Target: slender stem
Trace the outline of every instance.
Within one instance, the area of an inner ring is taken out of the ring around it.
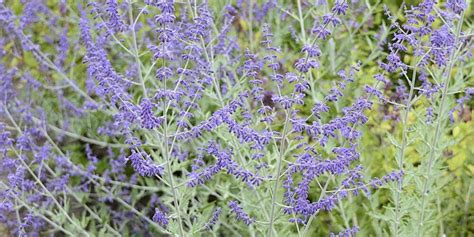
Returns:
[[[440,236],[442,236],[444,232],[443,213],[442,214],[441,204],[440,195],[437,195],[437,201],[436,199],[437,204],[437,208],[438,214],[437,218],[439,219],[439,230]]]
[[[466,194],[465,201],[463,218],[462,219],[462,232],[460,236],[465,236],[465,233],[467,229],[466,224],[467,224],[467,220],[470,207],[470,203],[472,190],[474,185],[474,179],[471,179],[468,190]]]
[[[254,42],[253,37],[253,24],[252,26],[253,18],[253,8],[254,0],[249,0],[248,3],[251,4],[247,6],[248,10],[247,12],[248,16],[248,22],[247,20],[248,26],[248,33],[250,49],[253,50],[253,45],[252,43]]]
[[[19,211],[20,208],[15,208],[15,212],[18,224],[18,226],[22,226],[21,223],[22,223]],[[15,206],[18,206],[18,200],[16,199],[20,199],[15,196],[17,195],[12,195],[16,198],[15,201]],[[3,185],[3,183],[1,180],[0,183],[1,181]],[[4,191],[3,189],[2,192]],[[23,227],[22,228],[23,230]]]
[[[139,58],[136,34],[135,29],[135,22],[133,16],[132,2],[130,0],[129,5],[129,17],[131,26],[132,36],[132,41],[134,49],[134,53],[133,56],[134,56],[138,72],[141,86],[142,86],[143,93],[145,98],[148,98],[147,91],[143,77],[141,67],[141,63]]]
[[[171,164],[170,153],[169,149],[168,130],[168,107],[169,101],[165,102],[163,100],[163,118],[164,116],[163,128],[164,142],[163,140],[164,152],[162,149],[162,154],[165,159],[169,185],[172,190],[173,199],[173,203],[177,216],[179,228],[179,232],[180,236],[184,236],[185,231],[184,230],[181,214],[178,201],[176,187],[174,184],[174,179]],[[166,90],[167,86],[167,76],[163,80],[163,90]],[[162,64],[163,69],[166,65],[165,63],[165,59],[163,56],[162,60],[163,66]],[[166,24],[162,24],[163,30],[166,30]],[[164,42],[161,42],[164,51],[165,44]]]
[[[102,21],[103,25],[106,29],[109,34],[119,46],[129,54],[134,57],[135,55],[134,53],[130,51],[127,47],[123,45],[121,41],[117,39],[116,35],[115,37],[115,32],[111,30],[103,19],[101,15],[99,13],[99,19]],[[132,31],[134,30],[132,25]]]
[[[304,23],[304,18],[302,13],[301,0],[299,0],[297,1],[298,11],[299,21],[301,30],[302,38],[303,43],[306,43],[306,35]]]
[[[48,127],[52,130],[58,133],[63,134],[69,137],[75,138],[88,143],[98,145],[103,147],[122,148],[127,148],[131,146],[127,144],[118,144],[110,143],[83,136],[78,134],[67,131],[57,127],[53,125],[47,124]]]
[[[171,166],[171,162],[168,154],[169,154],[168,140],[167,133],[168,128],[166,118],[167,117],[165,114],[164,129],[165,139],[164,143],[165,150],[164,154],[167,165],[167,170],[169,181],[170,187],[172,190],[174,206],[177,214],[179,227],[180,236],[184,236],[184,230],[182,222],[181,217],[178,200],[177,199],[177,195],[176,188],[174,185],[174,180],[172,171]]]
[[[450,56],[449,67],[447,72],[447,76],[444,82],[444,86],[442,91],[441,100],[437,115],[438,115],[437,122],[433,139],[432,143],[430,145],[430,149],[427,170],[428,168],[425,178],[421,195],[422,196],[421,203],[420,217],[418,221],[417,236],[423,236],[423,229],[424,217],[427,199],[428,194],[428,190],[430,187],[431,176],[433,165],[436,159],[435,155],[440,137],[443,124],[445,120],[444,111],[445,110],[447,94],[451,78],[452,70],[456,62],[455,57],[459,49],[456,48],[459,42],[459,36],[461,32],[462,25],[464,17],[464,12],[463,12],[458,22],[457,29],[453,51]]]
[[[272,237],[273,235],[275,208],[276,199],[279,185],[282,166],[282,161],[284,157],[284,152],[285,154],[284,147],[285,141],[288,130],[289,120],[290,115],[288,111],[287,112],[286,118],[285,120],[283,132],[279,149],[279,154],[277,162],[277,171],[276,178],[273,189],[272,194],[272,201],[271,206],[269,230],[268,236]]]
[[[140,17],[143,13],[144,12],[145,12],[148,6],[147,4],[145,7],[143,7],[137,15],[134,21],[133,22],[134,27],[137,23]]]
[[[415,83],[418,67],[417,58],[419,57],[415,57],[415,67],[412,74],[411,81],[409,81],[410,88],[409,93],[407,100],[407,104],[404,108],[404,111],[402,123],[402,143],[400,146],[398,161],[397,163],[399,170],[403,170],[404,163],[403,159],[404,159],[406,149],[408,145],[408,116],[410,111],[413,104],[413,101]],[[398,181],[395,200],[395,222],[394,235],[398,236],[399,229],[401,221],[400,222],[401,216],[401,209],[400,205],[401,199],[401,194],[403,191],[403,178],[399,181]],[[420,47],[420,43],[418,43],[415,52]],[[406,73],[404,70],[403,73],[406,77]]]
[[[344,225],[346,229],[350,228],[349,221],[349,219],[344,208],[344,206],[343,206],[341,201],[338,201],[338,204],[339,208],[344,224]]]

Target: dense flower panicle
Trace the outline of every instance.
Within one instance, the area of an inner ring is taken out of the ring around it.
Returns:
[[[175,21],[175,17],[172,13],[174,12],[171,12],[163,11],[162,14],[155,16],[155,21],[158,23],[162,25],[170,23],[173,23]]]
[[[330,91],[330,93],[326,96],[325,100],[330,102],[337,101],[339,97],[342,97],[343,95],[343,94],[338,87],[333,87]]]
[[[270,30],[268,24],[264,24],[263,27],[263,40],[261,42],[262,46],[263,45],[269,49],[270,49],[270,45],[272,44],[272,39],[273,35]]]
[[[365,89],[366,93],[367,93],[376,97],[382,102],[385,100],[385,95],[384,97],[383,92],[370,86],[367,86],[366,84]]]
[[[149,99],[143,99],[141,103],[141,109],[140,114],[142,127],[147,129],[151,129],[159,127],[163,121],[163,119],[156,117],[153,110],[154,106]]]
[[[433,109],[432,107],[428,107],[426,111],[426,116],[425,114],[426,119],[426,123],[429,124],[431,124],[433,121],[434,114],[433,113]]]
[[[127,27],[120,17],[118,10],[118,5],[116,0],[108,0],[106,3],[107,6],[106,11],[108,14],[109,19],[107,23],[108,30],[112,30],[111,34],[113,34],[116,32],[120,32],[124,31]]]
[[[467,7],[466,1],[464,0],[447,0],[447,4],[446,2],[447,7],[457,14],[461,14]]]
[[[58,54],[56,58],[55,57],[55,62],[59,67],[63,67],[67,57],[67,55],[69,48],[69,44],[67,35],[68,31],[66,30],[64,30],[61,35],[61,37],[58,44],[59,44],[58,49]]]
[[[205,224],[205,228],[211,231],[216,224],[217,223],[222,212],[222,210],[219,206],[212,214],[212,215],[208,222]]]
[[[211,179],[215,175],[222,169],[222,167],[218,165],[213,165],[203,169],[200,173],[195,172],[191,172],[188,176],[191,178],[188,182],[188,186],[193,187],[197,186],[198,185],[203,184],[207,181]]]
[[[93,154],[91,148],[89,144],[86,144],[86,156],[89,162],[87,170],[92,174],[95,171],[97,167],[96,166],[98,162],[98,161],[97,157]]]
[[[10,147],[11,146],[12,146],[14,141],[12,137],[11,139],[11,132],[8,131],[4,123],[0,122],[0,150],[2,154],[3,157],[7,157],[7,154],[6,154]]]
[[[239,205],[237,201],[230,201],[228,205],[231,210],[231,212],[235,214],[237,220],[239,220],[243,222],[247,225],[249,225],[253,223],[254,221],[254,219],[252,218],[246,213],[244,211]]]
[[[316,37],[320,38],[321,39],[325,40],[332,34],[331,31],[326,28],[325,25],[317,25],[312,29],[312,33],[316,35]]]
[[[203,184],[207,181],[211,179],[215,175],[221,171],[225,169],[227,173],[233,175],[235,178],[240,179],[246,183],[251,187],[257,186],[261,184],[262,178],[239,166],[236,162],[232,160],[232,152],[230,151],[220,150],[218,146],[213,142],[211,142],[206,149],[206,153],[214,156],[217,158],[217,162],[213,165],[205,167],[199,172],[196,172],[197,169],[193,170],[189,175],[190,179],[188,182],[188,186],[193,187]]]
[[[311,69],[316,69],[320,67],[319,63],[314,59],[299,58],[295,63],[295,67],[298,71],[302,73],[306,73]]]
[[[56,179],[51,180],[48,184],[47,188],[50,190],[55,191],[64,191],[67,189],[67,185],[69,182],[70,176],[67,174],[63,175],[63,176]]]
[[[301,51],[301,52],[306,53],[307,53],[309,57],[319,57],[321,55],[321,51],[317,45],[315,44],[311,45],[304,45]]]
[[[474,95],[474,87],[469,87],[465,89],[465,95],[456,100],[456,104],[449,112],[449,116],[451,123],[454,123],[455,121],[454,116],[454,112],[457,111],[461,117],[465,112],[464,107],[465,109],[465,104],[469,102],[472,98]],[[434,112],[430,111],[429,111],[426,113],[430,112],[431,114]],[[430,118],[428,113],[427,116],[429,118]]]
[[[161,81],[171,78],[173,74],[173,72],[171,68],[164,66],[156,70],[156,75],[155,73],[156,78],[157,78]],[[159,54],[157,56],[161,57],[162,58],[169,58],[165,55]]]
[[[386,78],[385,77],[383,74],[376,74],[374,77],[376,80],[381,82],[385,84],[385,86],[389,86],[391,82]]]
[[[161,211],[160,208],[155,208],[155,212],[152,218],[153,221],[159,224],[163,227],[167,227],[169,223],[168,217],[167,217],[165,212]]]
[[[340,19],[333,14],[328,13],[323,16],[323,24],[327,25],[330,24],[333,26],[337,26],[337,25],[341,24],[341,23]]]
[[[14,19],[16,19],[16,17],[10,9],[2,5],[0,9],[0,20],[4,25],[5,28],[10,31],[14,31],[15,30],[15,26]]]
[[[95,42],[90,34],[89,20],[88,20],[85,12],[83,12],[79,24],[81,31],[81,38],[86,48],[86,55],[83,62],[87,63],[88,76],[89,76],[88,80],[95,80],[96,82],[88,81],[88,91],[92,91],[103,98],[110,97],[112,102],[115,102],[119,100],[128,100],[129,94],[125,92],[129,87],[120,74],[116,72],[107,56],[107,53],[102,46],[107,37],[103,36],[98,37]]]
[[[151,176],[162,175],[164,169],[162,166],[154,164],[154,163],[149,156],[149,155],[143,152],[138,152],[132,151],[132,153],[127,159],[131,161],[132,166],[135,170],[137,172],[142,176]]]
[[[344,0],[336,0],[332,9],[332,12],[338,15],[345,15],[347,11],[348,7],[348,5],[346,1]]]
[[[448,26],[444,26],[440,29],[434,31],[431,36],[431,43],[433,48],[431,54],[433,58],[433,61],[439,66],[446,66],[449,59],[450,52],[452,51],[455,43],[454,35],[453,34],[449,32]]]
[[[28,1],[30,2],[26,2],[25,7],[24,5],[23,13],[20,18],[20,22],[19,25],[21,29],[23,29],[39,21],[40,19],[40,14],[46,14],[50,13],[50,11],[44,3],[40,1]]]
[[[257,20],[260,21],[264,19],[270,12],[270,11],[274,9],[277,5],[278,4],[276,0],[266,0],[268,1],[264,1],[259,8],[257,3],[254,4],[255,8],[254,9],[254,15],[255,15]]]
[[[360,231],[360,228],[357,226],[353,226],[355,227],[352,227],[342,231],[335,234],[336,233],[331,233],[330,236],[333,237],[352,237],[356,236],[356,233]]]
[[[359,181],[353,182],[349,185],[348,179],[345,180],[347,187],[342,186],[337,192],[315,202],[311,202],[307,199],[308,181],[303,181],[305,185],[300,184],[298,189],[293,192],[289,188],[285,194],[285,200],[288,206],[284,211],[288,214],[296,214],[301,215],[305,218],[307,218],[320,210],[329,211],[333,210],[340,201],[348,197],[348,193],[344,190],[349,186],[352,190],[352,194],[356,196],[359,194],[359,190],[361,190],[368,196],[370,196],[369,186],[375,190],[379,188],[384,184],[392,182],[400,182],[404,175],[403,171],[394,171],[389,174],[381,178],[375,178],[367,184],[365,184]],[[285,182],[285,186],[291,183],[291,181]],[[293,198],[299,195],[299,198]],[[302,188],[306,189],[303,192]]]
[[[320,118],[320,113],[322,112],[326,113],[329,112],[329,107],[325,104],[321,102],[316,102],[312,109],[312,113],[318,118]]]

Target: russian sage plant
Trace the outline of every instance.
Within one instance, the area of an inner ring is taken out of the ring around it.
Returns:
[[[390,233],[394,236],[403,236],[412,235],[416,236],[435,235],[437,231],[435,222],[437,211],[434,207],[436,197],[440,184],[441,158],[443,150],[450,146],[449,142],[444,142],[444,135],[448,128],[447,124],[448,118],[454,123],[454,113],[462,108],[462,104],[472,96],[472,87],[465,87],[466,75],[471,69],[465,66],[472,56],[472,45],[463,29],[464,15],[467,5],[461,1],[448,1],[444,4],[439,4],[435,1],[424,1],[416,6],[408,7],[403,11],[407,21],[401,25],[386,9],[387,18],[392,20],[391,27],[395,32],[392,41],[387,43],[389,53],[385,60],[379,62],[381,73],[375,75],[375,79],[385,85],[385,93],[369,87],[365,89],[378,97],[381,102],[392,105],[399,113],[397,120],[400,124],[401,133],[399,141],[390,135],[391,142],[397,149],[395,160],[399,168],[407,173],[391,190],[392,194],[393,207],[387,215],[391,222]],[[416,168],[409,161],[414,159],[406,156],[407,150],[411,148],[416,149],[416,154],[419,164]],[[465,94],[457,100],[458,105],[454,106],[450,100],[457,94]],[[388,74],[399,79],[397,83],[393,83],[387,79]],[[409,60],[404,60],[401,55],[412,55]],[[408,120],[410,115],[415,117],[412,121]]]
[[[448,134],[472,105],[472,31],[467,13],[469,3],[462,0],[424,1],[418,5],[404,5],[395,14],[381,2],[335,0],[331,1],[231,0],[220,1],[126,0],[57,1],[0,1],[0,188],[0,222],[9,234],[21,236],[338,236],[422,236],[444,234],[443,221],[434,221],[443,214],[438,196],[444,185],[444,151],[457,143],[449,141]],[[386,132],[381,140],[390,142],[382,148],[369,142],[380,121],[389,121],[395,129]],[[380,160],[370,154],[369,149],[386,149],[389,160]],[[383,170],[373,166],[373,162],[384,162]],[[467,216],[458,219],[467,223]]]

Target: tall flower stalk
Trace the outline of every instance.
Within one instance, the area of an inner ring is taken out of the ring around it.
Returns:
[[[454,39],[454,45],[449,58],[448,66],[444,75],[442,76],[446,79],[441,83],[444,85],[440,96],[441,98],[437,114],[437,119],[433,138],[429,146],[430,147],[428,155],[428,159],[424,161],[426,167],[423,171],[423,175],[424,179],[422,187],[421,198],[421,205],[418,223],[418,230],[417,235],[421,236],[424,235],[425,225],[425,217],[426,207],[429,197],[434,192],[429,192],[432,186],[432,176],[434,165],[438,160],[437,156],[439,156],[439,142],[447,120],[448,116],[446,107],[447,105],[448,90],[452,80],[453,68],[457,61],[456,59],[460,50],[462,48],[459,41],[462,30],[464,15],[464,11],[461,11],[456,27]]]

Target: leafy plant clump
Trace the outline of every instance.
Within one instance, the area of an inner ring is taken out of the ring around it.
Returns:
[[[329,1],[241,0],[233,1],[169,0],[7,1],[0,2],[0,235],[27,236],[435,236],[468,236],[474,233],[471,197],[474,187],[474,137],[473,114],[474,79],[472,9],[470,0],[430,0],[401,3],[394,1]]]

